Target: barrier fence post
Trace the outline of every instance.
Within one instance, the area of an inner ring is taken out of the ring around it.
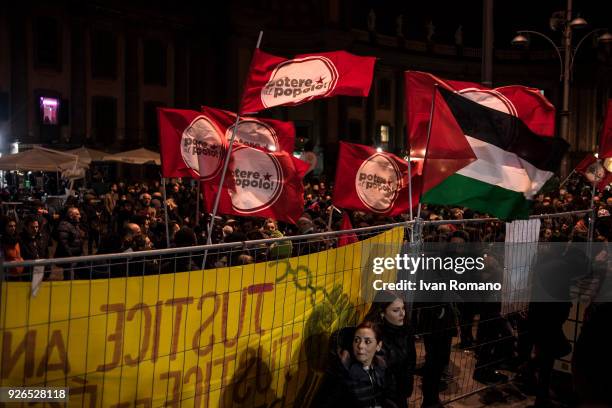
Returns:
[[[170,246],[169,226],[168,221],[168,210],[167,201],[166,182],[166,178],[162,176],[162,189],[164,204],[165,223],[166,243],[168,249]]]

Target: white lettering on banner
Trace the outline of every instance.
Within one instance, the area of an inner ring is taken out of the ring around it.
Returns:
[[[197,116],[192,122],[183,132],[181,139],[181,151],[182,157],[186,165],[200,176],[202,180],[207,180],[217,175],[223,165],[224,150],[222,142],[222,133],[206,116]]]
[[[307,101],[315,97],[327,95],[333,91],[336,85],[338,78],[337,70],[332,61],[327,58],[320,56],[311,56],[302,58],[289,60],[278,65],[272,73],[268,83],[262,88],[261,95],[261,100],[264,107],[268,107],[289,104],[296,104]]]
[[[376,153],[363,162],[357,172],[355,183],[357,194],[362,203],[372,211],[382,213],[388,212],[393,206],[398,196],[401,185],[401,173],[397,165],[394,160],[381,153]]]
[[[240,120],[237,126],[235,140],[238,142],[251,147],[264,149],[270,151],[277,151],[281,150],[276,132],[272,127],[262,122],[255,119],[246,119],[244,120]],[[235,126],[234,124],[227,129],[226,136],[227,140],[231,140],[232,133]]]
[[[234,180],[236,186],[235,190],[230,189],[229,192],[234,210],[244,214],[260,211],[274,204],[279,197],[282,190],[283,182],[283,173],[279,162],[273,155],[256,149],[245,147],[239,147],[232,153],[233,159],[233,164],[231,169]]]

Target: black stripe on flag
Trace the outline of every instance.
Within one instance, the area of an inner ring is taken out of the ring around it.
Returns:
[[[522,120],[509,114],[492,109],[470,100],[456,93],[440,87],[440,92],[465,135],[473,137],[515,154],[539,169],[553,172],[557,170],[563,157],[569,146],[567,142],[560,138],[541,137],[532,132]]]

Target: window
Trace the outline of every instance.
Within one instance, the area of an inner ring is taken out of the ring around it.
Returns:
[[[362,132],[362,128],[361,121],[352,119],[353,120],[349,120],[348,125],[348,139],[351,141],[357,142],[361,142]]]
[[[154,39],[148,39],[144,41],[143,49],[144,59],[144,83],[154,85],[166,85],[167,81],[166,52],[166,47],[160,40]]]
[[[34,42],[35,52],[34,50],[35,66],[38,68],[45,68],[61,71],[61,40],[59,24],[56,19],[48,17],[36,17],[34,24]]]
[[[143,111],[144,113],[144,122],[145,138],[147,146],[153,148],[159,148],[159,143],[157,113],[157,107],[161,107],[166,106],[160,102],[155,102],[149,101],[144,103]]]
[[[117,73],[117,47],[115,35],[111,32],[98,30],[91,33],[91,74],[93,78],[110,79],[116,79]]]
[[[101,96],[92,97],[92,124],[94,139],[99,142],[112,143],[115,141],[117,122],[117,103],[116,98]]]
[[[59,115],[60,103],[59,98],[41,96],[39,99],[40,107],[40,116],[41,122],[45,125],[59,125]]]
[[[313,121],[297,120],[293,121],[295,128],[295,139],[294,152],[300,152],[306,150],[313,150],[315,142],[313,139]]]
[[[380,109],[391,109],[391,80],[384,78],[378,81],[377,86],[377,107]]]
[[[382,124],[378,126],[378,138],[377,142],[380,143],[380,147],[381,147],[386,150],[388,149],[391,138],[391,136],[392,130],[390,126],[385,124]]]
[[[383,143],[388,143],[389,141],[390,134],[390,130],[389,126],[385,125],[380,125],[379,131],[380,137],[380,142]]]

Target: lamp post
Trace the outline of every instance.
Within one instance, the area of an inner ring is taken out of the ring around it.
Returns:
[[[560,79],[562,82],[562,108],[560,114],[560,135],[564,140],[568,141],[569,137],[569,119],[570,83],[575,57],[585,39],[598,32],[605,32],[597,38],[599,42],[612,42],[612,35],[603,28],[598,28],[591,31],[582,37],[574,49],[572,49],[572,35],[573,29],[582,28],[588,25],[584,18],[580,17],[572,19],[572,0],[567,0],[566,15],[563,23],[563,34],[561,46],[557,46],[554,41],[544,34],[536,31],[524,30],[517,31],[517,35],[512,39],[511,43],[518,46],[529,44],[529,39],[525,34],[531,34],[539,36],[545,39],[552,45],[556,52],[559,59],[560,69]],[[564,156],[561,166],[561,175],[564,176],[568,173],[568,162]]]

